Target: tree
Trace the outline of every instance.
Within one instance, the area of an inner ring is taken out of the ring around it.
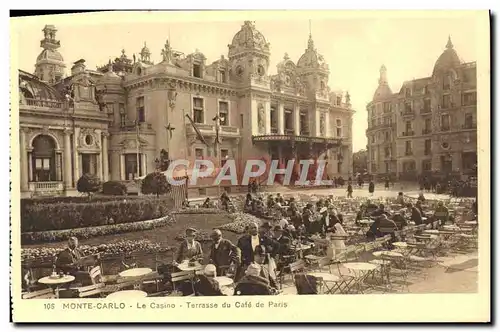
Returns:
[[[103,184],[102,189],[102,193],[105,195],[121,196],[125,196],[127,193],[127,187],[122,183],[118,181],[109,181],[104,183]]]
[[[85,193],[89,196],[89,201],[93,193],[100,191],[101,183],[100,179],[95,175],[93,174],[84,174],[77,182],[77,188],[78,192]]]
[[[164,173],[157,171],[149,174],[142,180],[141,189],[142,194],[154,194],[158,197],[169,192],[170,192],[171,186],[168,182],[166,177]]]

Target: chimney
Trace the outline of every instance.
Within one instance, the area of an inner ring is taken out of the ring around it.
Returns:
[[[72,67],[71,70],[71,75],[73,76],[85,71],[86,66],[85,65],[85,60],[83,59],[79,59],[81,60],[76,61]]]

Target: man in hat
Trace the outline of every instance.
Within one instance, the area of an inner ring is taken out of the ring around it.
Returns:
[[[284,229],[279,225],[278,225],[274,227],[274,233],[275,239],[279,244],[278,254],[281,256],[290,254],[291,239],[285,235],[284,234]]]
[[[256,223],[252,223],[249,227],[248,233],[239,238],[237,245],[241,252],[241,264],[239,269],[237,273],[237,279],[242,276],[243,271],[254,261],[254,256],[256,246],[262,245],[266,247],[267,253],[269,253],[271,257],[274,257],[277,253],[279,249],[279,243],[273,240],[264,230],[259,233],[259,228]]]
[[[83,284],[81,286],[90,285],[92,282],[89,273],[85,269],[85,260],[91,258],[90,256],[85,257],[82,251],[78,247],[79,245],[78,238],[74,237],[70,237],[68,240],[68,247],[57,255],[55,263],[56,268],[65,273],[71,275],[75,277],[75,283]]]
[[[210,256],[210,263],[215,265],[217,274],[221,276],[224,275],[231,264],[235,264],[237,267],[240,263],[241,257],[241,250],[230,241],[222,237],[222,232],[218,229],[214,229],[211,234],[211,238],[213,242],[211,246]]]
[[[198,276],[198,279],[194,286],[195,291],[196,295],[201,296],[220,296],[225,295],[221,291],[218,282],[214,279],[217,275],[216,270],[216,266],[212,264],[208,264],[203,270],[203,274]]]
[[[234,295],[272,295],[273,292],[270,286],[269,280],[261,276],[261,267],[259,264],[253,263],[247,267],[245,271],[245,275],[237,284],[235,288]]]
[[[197,231],[193,228],[187,228],[185,232],[185,240],[181,242],[181,243],[177,252],[176,262],[181,263],[186,260],[193,261],[203,259],[203,251],[200,242],[196,241],[195,238]]]

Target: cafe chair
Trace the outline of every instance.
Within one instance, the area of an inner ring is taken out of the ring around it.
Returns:
[[[29,292],[22,293],[21,298],[24,299],[52,299],[56,297],[52,288],[48,288],[37,291]]]

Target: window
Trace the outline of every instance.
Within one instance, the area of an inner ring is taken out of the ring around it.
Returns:
[[[225,70],[220,70],[219,73],[220,77],[220,81],[223,83],[227,83],[226,72]]]
[[[221,163],[221,167],[225,165],[226,162],[229,157],[229,150],[227,149],[221,149],[220,151]]]
[[[384,124],[386,125],[390,125],[391,123],[391,118],[389,117],[384,117]]]
[[[384,105],[384,113],[388,113],[391,112],[391,103],[389,102],[385,102]]]
[[[472,129],[474,126],[473,119],[473,115],[469,113],[467,114],[465,114],[464,128],[467,129]]]
[[[202,74],[201,65],[199,64],[193,64],[193,76],[198,78],[202,78]]]
[[[307,118],[307,114],[304,112],[300,112],[300,134],[303,135],[309,135],[309,131]]]
[[[390,138],[389,132],[385,132],[385,142],[387,142],[391,139]]]
[[[425,171],[431,171],[432,167],[431,160],[423,160],[422,163],[422,170]]]
[[[126,122],[125,107],[126,106],[122,103],[120,103],[119,106],[120,121],[120,125],[121,127],[125,126]]]
[[[376,140],[376,138],[374,134],[372,137],[371,135],[371,140],[372,144],[375,144]]]
[[[374,160],[375,160],[375,150],[371,150],[371,159]]]
[[[132,180],[139,176],[139,172],[137,171],[141,171],[141,163],[142,155],[139,154],[139,163],[137,159],[138,155],[134,153],[135,154],[125,154],[125,172],[126,180]]]
[[[371,172],[377,172],[377,170],[376,163],[372,163],[371,166]]]
[[[240,114],[240,128],[243,128],[244,126],[244,115],[242,114]]]
[[[342,126],[342,122],[341,119],[336,119],[336,125],[337,127],[341,127]]]
[[[341,96],[337,96],[336,98],[337,104],[338,105],[340,106],[342,102],[342,97]]]
[[[139,123],[141,123],[145,122],[145,113],[144,102],[144,98],[143,96],[136,98],[136,103],[137,119]]]
[[[411,133],[412,129],[412,122],[410,121],[406,121],[405,126],[405,133],[407,134]]]
[[[424,142],[424,155],[430,155],[431,153],[431,144],[432,144],[430,139],[426,139]]]
[[[285,134],[293,134],[294,126],[293,111],[286,108],[284,113],[285,119],[284,123],[285,129]]]
[[[390,149],[389,147],[385,147],[384,149],[384,153],[385,157],[390,157]]]
[[[432,122],[431,124],[431,119],[425,119],[424,126],[423,134],[428,134],[431,132],[431,128]]]
[[[411,155],[412,153],[412,142],[410,141],[406,141],[405,144],[405,155]]]
[[[374,127],[376,126],[376,119],[371,119],[371,126]]]
[[[220,124],[223,126],[229,126],[229,103],[226,101],[219,101],[219,110]]]
[[[443,95],[442,98],[442,108],[445,109],[450,108],[451,106],[451,95]]]
[[[97,159],[98,155],[96,154],[83,154],[81,155],[82,159],[82,170],[83,174],[97,174]]]
[[[56,169],[55,165],[56,163],[55,142],[53,138],[49,136],[45,135],[39,135],[34,138],[32,145],[33,147],[32,158],[33,182],[56,181]]]
[[[470,93],[466,93],[462,94],[462,104],[463,106],[467,106],[476,105],[477,101],[477,96],[476,92],[468,92]]]
[[[409,88],[408,87],[405,91],[405,96],[407,97],[411,97],[411,89]]]
[[[446,131],[450,130],[450,116],[447,114],[445,114],[441,116],[441,129],[442,131]]]
[[[336,128],[336,136],[338,137],[342,137],[342,128]]]
[[[200,124],[204,123],[204,102],[202,98],[195,97],[194,99],[193,97],[193,121]]]
[[[431,110],[431,100],[429,99],[424,99],[423,111],[426,112],[430,112]]]
[[[270,111],[270,119],[271,133],[278,133],[278,125],[276,108],[275,106],[271,106]]]
[[[382,124],[382,119],[380,118],[377,119],[377,124],[380,125]]]
[[[423,90],[423,94],[426,95],[429,93],[429,89],[428,86],[424,86]]]
[[[204,155],[204,149],[200,148],[195,148],[195,157],[198,161],[199,160],[203,159]]]
[[[447,75],[443,77],[443,90],[448,91],[446,90],[450,90],[450,85],[451,79],[449,75]]]
[[[405,102],[404,107],[405,112],[407,113],[411,113],[412,111],[412,103],[410,102]]]

